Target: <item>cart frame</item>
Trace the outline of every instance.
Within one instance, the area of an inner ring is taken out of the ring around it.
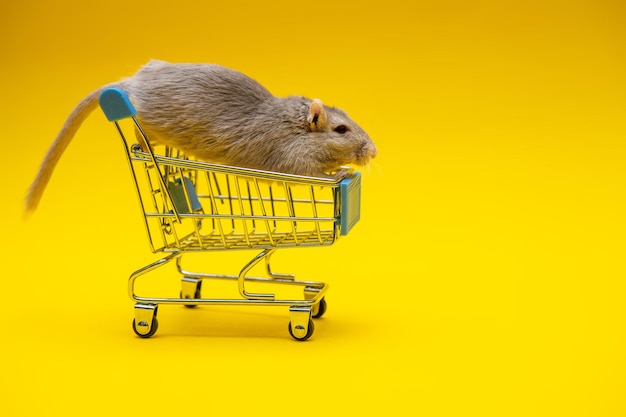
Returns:
[[[151,251],[155,253],[166,253],[164,257],[133,272],[128,280],[128,294],[135,303],[133,329],[138,336],[145,338],[153,336],[158,328],[157,311],[160,304],[179,304],[191,307],[205,304],[222,305],[263,305],[286,306],[290,312],[289,333],[294,339],[302,341],[310,338],[314,330],[313,318],[321,317],[326,310],[325,296],[329,286],[324,282],[296,280],[294,275],[277,273],[272,270],[270,260],[277,249],[285,247],[328,246],[350,231],[360,218],[360,176],[358,172],[344,171],[342,180],[301,176],[234,167],[191,160],[176,150],[168,147],[156,147],[162,152],[157,152],[136,117],[136,111],[125,92],[114,87],[103,91],[100,97],[100,105],[108,120],[113,122],[122,141],[139,201]],[[242,267],[238,275],[223,275],[189,271],[182,264],[185,253],[222,250],[261,250]],[[137,295],[136,280],[173,261],[181,278],[180,297],[150,297]],[[200,296],[203,280],[223,280],[236,281],[239,294],[238,298],[208,298]],[[303,287],[302,299],[280,298],[274,294],[248,291],[247,283],[265,283]],[[263,260],[267,277],[250,277],[249,272]],[[129,143],[125,133],[133,129],[138,143]]]

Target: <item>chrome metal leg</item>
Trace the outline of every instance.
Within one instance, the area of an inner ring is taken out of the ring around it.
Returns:
[[[275,249],[272,249],[267,255],[265,258],[266,267],[266,271],[269,277],[275,279],[294,280],[296,276],[292,274],[288,274],[276,273],[272,271],[270,263],[271,257],[275,251]]]
[[[245,290],[245,278],[248,272],[262,260],[272,253],[276,249],[266,249],[256,256],[247,264],[244,267],[240,272],[238,279],[238,284],[240,295],[246,299],[251,300],[251,299],[260,300],[275,300],[275,294],[254,293],[250,293]]]

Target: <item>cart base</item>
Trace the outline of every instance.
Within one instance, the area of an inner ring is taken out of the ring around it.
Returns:
[[[327,309],[327,304],[324,297],[328,288],[327,284],[320,282],[296,280],[293,275],[279,274],[272,272],[270,266],[270,258],[276,249],[266,249],[256,256],[243,268],[238,276],[197,273],[184,270],[181,265],[182,252],[173,253],[133,273],[129,280],[129,295],[135,302],[135,316],[132,326],[134,331],[139,337],[148,338],[154,335],[158,328],[157,311],[160,304],[178,304],[192,308],[203,304],[220,305],[268,305],[289,307],[290,315],[290,320],[288,324],[288,332],[295,340],[304,341],[310,338],[314,331],[313,318],[318,318],[324,315]],[[182,276],[180,298],[162,298],[138,296],[135,292],[135,285],[138,278],[156,269],[169,263],[175,259],[178,271]],[[252,293],[245,290],[248,282],[259,282],[283,285],[299,286],[303,288],[303,299],[277,299],[274,294],[262,293]],[[202,284],[204,280],[236,280],[241,298],[202,298]],[[268,277],[247,277],[248,272],[262,260],[265,260]]]

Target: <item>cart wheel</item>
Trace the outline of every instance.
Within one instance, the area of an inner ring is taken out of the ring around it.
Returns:
[[[327,309],[327,304],[325,298],[322,298],[317,305],[313,307],[313,311],[312,318],[318,318],[322,317],[325,313]]]
[[[154,335],[156,332],[158,328],[158,321],[155,315],[152,319],[152,321],[149,332],[145,334],[140,333],[137,328],[136,320],[134,319],[133,318],[132,326],[134,331],[136,335],[142,338],[148,338]]]
[[[313,320],[310,319],[308,324],[308,328],[306,333],[305,335],[300,337],[295,335],[294,335],[291,321],[289,322],[288,327],[289,332],[291,336],[295,339],[299,341],[304,341],[310,338],[312,335],[314,331],[314,324]]]
[[[187,290],[185,294],[189,294],[187,291],[189,291],[189,282],[186,282],[186,279],[183,279],[183,288],[184,289],[180,291],[180,297],[181,299],[188,298],[193,298],[200,299],[201,295],[202,281],[200,280],[194,282],[193,281],[191,285],[195,286],[194,294],[193,297],[187,297],[183,295],[183,290]],[[190,308],[194,308],[198,306],[195,304],[185,304],[185,307]],[[184,287],[187,285],[187,288]]]
[[[194,294],[194,298],[198,299],[201,298],[201,289],[199,288],[197,288]],[[185,304],[184,306],[188,308],[193,308],[197,307],[197,304]],[[182,290],[180,293],[180,297],[181,299],[184,298],[183,295]]]

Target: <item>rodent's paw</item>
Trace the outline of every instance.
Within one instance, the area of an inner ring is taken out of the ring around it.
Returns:
[[[342,180],[348,177],[350,173],[349,171],[345,170],[340,170],[333,174],[333,178],[337,180]]]

